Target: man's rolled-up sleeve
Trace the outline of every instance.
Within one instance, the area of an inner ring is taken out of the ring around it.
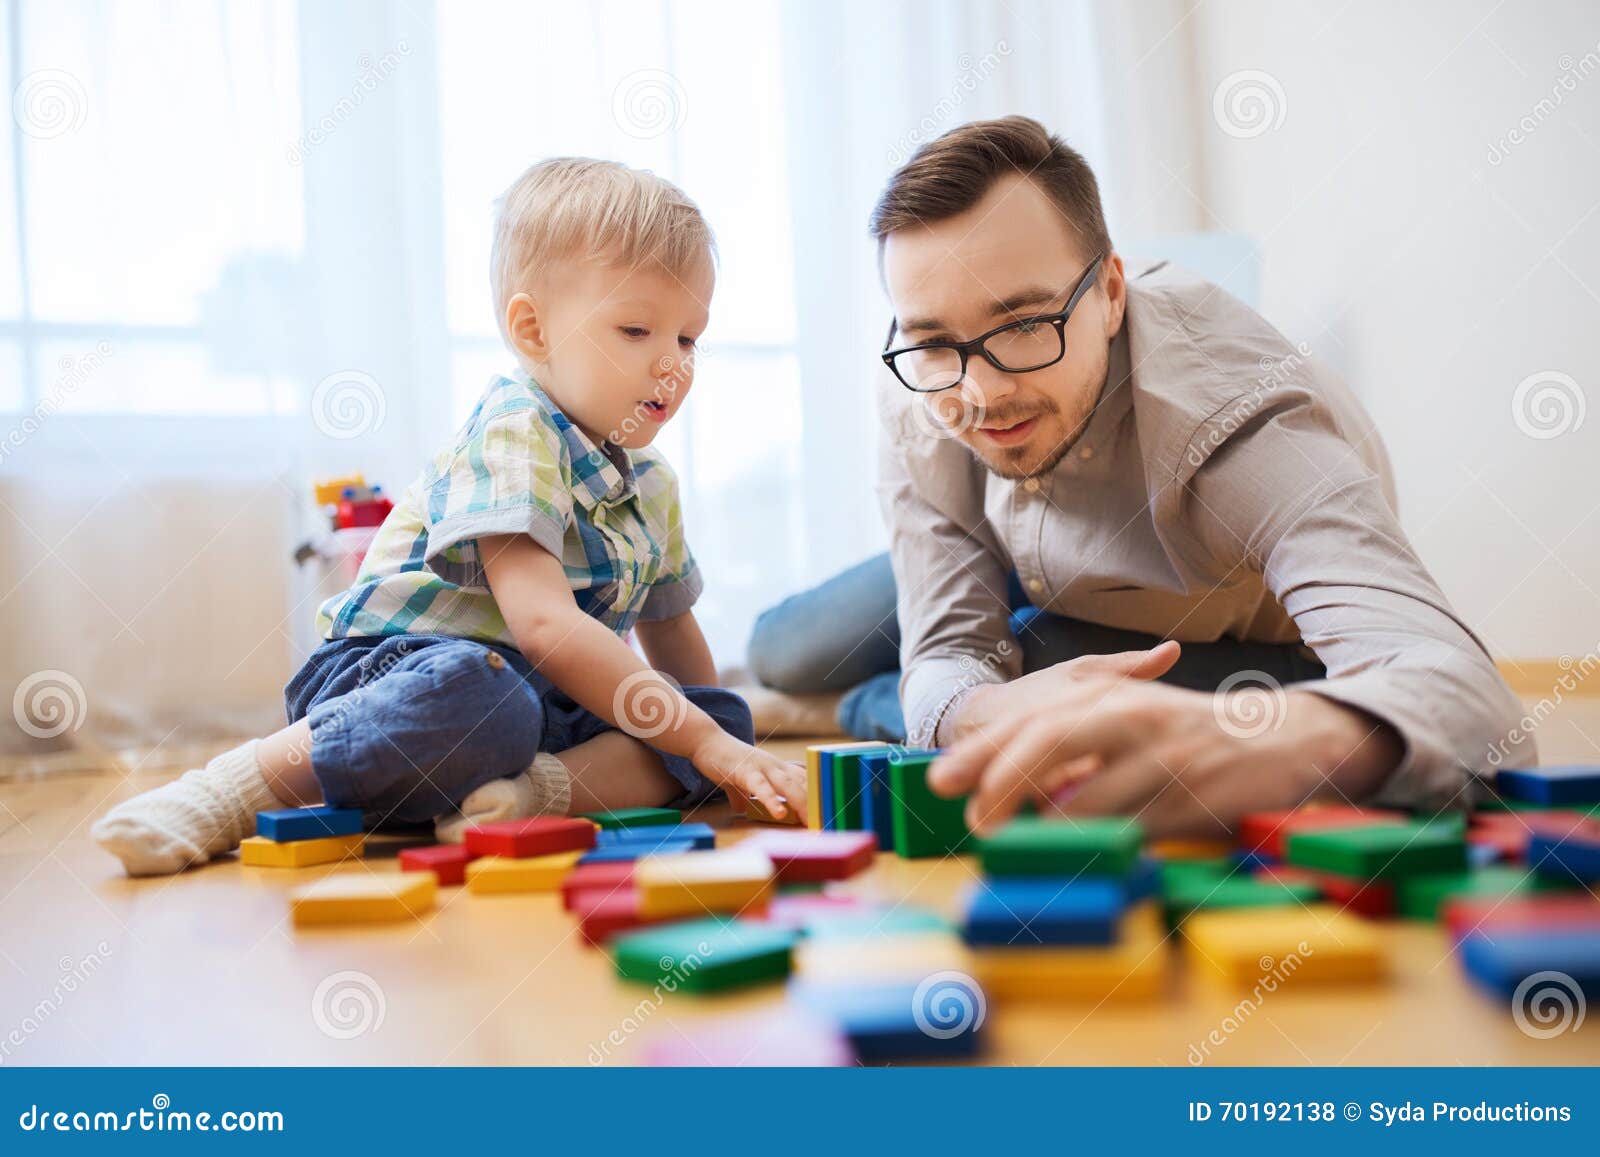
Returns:
[[[1256,568],[1326,668],[1326,678],[1296,686],[1362,711],[1390,725],[1404,742],[1404,757],[1377,795],[1378,802],[1431,809],[1465,807],[1473,801],[1478,777],[1496,766],[1522,766],[1536,761],[1533,742],[1520,726],[1522,708],[1475,633],[1459,618],[1406,539],[1379,479],[1315,406],[1294,405],[1256,415],[1209,457],[1189,481],[1185,495],[1190,525],[1211,558]]]

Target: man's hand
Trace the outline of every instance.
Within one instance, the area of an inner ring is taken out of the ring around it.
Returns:
[[[805,815],[806,777],[804,769],[796,764],[783,761],[718,729],[696,748],[691,757],[693,763],[707,778],[725,788],[731,805],[742,814],[750,815],[754,804],[766,818],[799,824]]]
[[[1377,788],[1403,755],[1402,741],[1386,724],[1309,691],[1252,689],[1220,696],[1122,677],[1104,676],[1061,680],[1053,696],[1029,697],[1027,709],[979,721],[930,768],[930,786],[945,797],[971,793],[966,819],[971,830],[984,835],[1003,825],[1030,798],[1045,810],[1072,815],[1121,814],[1138,816],[1151,835],[1221,835],[1233,830],[1241,816],[1252,811],[1294,806],[1317,795],[1357,801]]]

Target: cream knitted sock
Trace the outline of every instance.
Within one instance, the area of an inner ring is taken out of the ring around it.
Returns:
[[[512,777],[496,780],[475,789],[460,803],[458,812],[439,817],[436,821],[436,837],[442,843],[461,843],[468,828],[490,822],[547,815],[567,815],[571,801],[571,776],[566,766],[557,756],[547,753],[538,753],[530,767]]]
[[[130,876],[171,874],[236,848],[244,837],[255,833],[257,812],[288,806],[271,792],[256,762],[257,741],[253,740],[213,758],[204,768],[189,771],[177,780],[119,804],[91,828],[91,835],[102,848],[119,858]]]

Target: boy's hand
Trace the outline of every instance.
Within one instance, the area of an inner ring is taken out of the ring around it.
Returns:
[[[774,820],[798,823],[805,814],[806,773],[798,764],[788,763],[719,730],[696,748],[691,758],[696,768],[710,780],[726,789],[730,802],[740,813],[748,815],[756,807]]]

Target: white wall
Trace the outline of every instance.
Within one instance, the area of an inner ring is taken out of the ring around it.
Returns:
[[[1377,419],[1398,470],[1404,524],[1457,608],[1500,656],[1581,656],[1600,638],[1600,245],[1600,5],[1576,1],[1517,6],[1482,0],[1399,5],[1371,0],[1339,5],[1258,0],[1210,0],[1187,21],[1199,90],[1189,112],[1202,154],[1188,191],[1212,227],[1251,234],[1264,248],[1264,313],[1345,373]],[[1277,84],[1259,81],[1272,127],[1254,136],[1229,136],[1214,115],[1213,93],[1239,70],[1260,70]],[[1546,370],[1569,376],[1544,418],[1526,406],[1521,426],[1565,434],[1539,439],[1523,431],[1512,409],[1519,383]]]

